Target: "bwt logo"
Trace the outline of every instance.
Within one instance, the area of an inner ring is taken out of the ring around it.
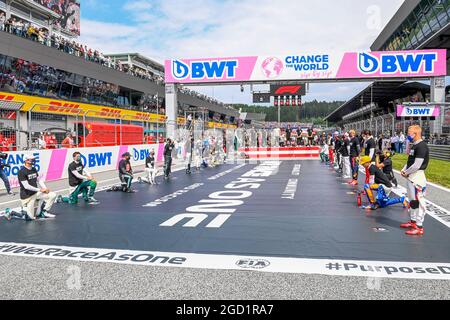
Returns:
[[[379,57],[376,57],[369,53],[360,53],[358,56],[358,68],[361,73],[366,74],[371,74],[379,72],[382,74],[390,74],[403,73],[401,74],[419,73],[422,69],[426,73],[433,73],[435,68],[434,68],[438,58],[437,53],[412,53],[390,54],[383,54]]]
[[[238,261],[237,261],[236,265],[242,268],[247,269],[262,269],[268,267],[270,264],[270,262],[266,260],[256,259],[257,260],[251,259],[242,259]]]
[[[82,163],[85,167],[87,167],[91,168],[104,166],[113,164],[112,163],[112,156],[113,156],[112,152],[109,152],[105,153],[100,153],[88,154],[87,156],[81,155]]]
[[[432,112],[432,109],[428,108],[406,108],[406,114],[410,116],[431,116]]]
[[[140,161],[145,160],[150,153],[149,150],[141,150],[133,149],[133,160],[136,161]]]
[[[234,79],[236,76],[236,70],[238,67],[238,60],[206,61],[201,61],[191,62],[190,65],[186,64],[179,60],[172,60],[172,73],[173,77],[179,80],[183,80],[189,77],[196,80],[209,79]]]

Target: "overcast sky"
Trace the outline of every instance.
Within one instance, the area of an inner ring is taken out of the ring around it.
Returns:
[[[137,52],[155,59],[161,62],[168,58],[194,58],[222,56],[263,55],[294,54],[298,52],[334,52],[368,50],[375,39],[403,2],[403,0],[318,0],[314,1],[304,0],[142,0],[135,1],[112,0],[81,0],[81,41],[105,53]],[[335,84],[313,84],[305,100],[347,100],[365,87],[367,83],[351,84],[347,83]],[[227,103],[251,103],[251,95],[248,87],[243,94],[237,86],[201,87],[195,89]]]

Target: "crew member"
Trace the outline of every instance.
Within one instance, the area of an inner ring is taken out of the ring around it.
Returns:
[[[166,141],[166,144],[164,150],[164,162],[165,160],[164,167],[164,173],[165,179],[169,179],[170,173],[171,175],[172,157],[174,147],[174,143],[173,142],[169,137]]]
[[[62,142],[61,144],[62,148],[73,148],[75,147],[75,143],[73,138],[74,136],[74,134],[72,133],[68,133],[66,136],[66,137]]]
[[[131,189],[131,185],[134,177],[133,175],[133,171],[131,167],[130,158],[131,160],[131,155],[128,151],[122,155],[122,159],[119,163],[119,177],[121,181],[122,187],[122,191],[127,193],[131,193],[135,192]]]
[[[408,131],[408,140],[410,143],[410,150],[407,164],[400,173],[408,180],[407,185],[408,196],[410,200],[410,222],[401,225],[402,228],[409,229],[406,233],[407,235],[416,236],[424,236],[424,230],[423,225],[426,213],[425,193],[427,188],[427,181],[425,171],[428,167],[429,161],[429,148],[425,141],[422,140],[422,128],[416,125],[410,127]]]
[[[342,150],[343,142],[338,134],[337,136],[336,134],[335,140],[335,144],[336,162],[336,169],[337,169],[342,172],[343,168],[342,163],[343,165],[342,158]]]
[[[145,164],[146,164],[145,172],[147,173],[148,182],[152,185],[155,185],[156,183],[156,178],[158,171],[156,167],[155,151],[153,150],[151,150],[148,156],[147,156]]]
[[[11,191],[11,187],[7,176],[4,170],[5,167],[10,167],[10,165],[5,162],[8,157],[8,156],[6,153],[0,152],[0,179],[4,182],[6,190],[9,195],[13,195],[15,194]]]
[[[352,185],[358,185],[359,167],[359,156],[361,152],[360,139],[356,136],[356,132],[352,129],[349,133],[350,137],[349,148],[350,159],[352,172],[352,178],[353,180],[349,183]]]
[[[372,159],[368,156],[363,156],[360,161],[360,164],[366,168],[370,175],[370,179],[369,183],[364,186],[365,191],[369,200],[371,210],[375,210],[402,203],[405,208],[408,206],[408,201],[407,203],[406,197],[394,198],[389,198],[393,186],[388,177],[378,168],[372,164]],[[375,198],[373,191],[377,191],[377,195]]]
[[[24,166],[18,171],[18,177],[20,188],[20,197],[22,206],[26,212],[27,220],[36,220],[35,207],[36,200],[39,200],[38,207],[39,212],[37,215],[38,218],[53,218],[56,216],[49,212],[51,209],[56,199],[57,195],[49,190],[46,186],[43,181],[39,179],[39,175],[37,169],[35,168],[36,158],[32,155],[26,155],[24,158]],[[42,208],[44,204],[45,201],[45,206]]]
[[[370,131],[369,130],[365,130],[362,134],[364,141],[363,147],[365,156],[367,156],[371,158],[371,163],[375,164],[376,160],[376,143]],[[366,170],[366,179],[365,183],[368,184],[370,180],[370,174],[367,168]]]
[[[76,151],[73,155],[73,162],[69,164],[68,169],[69,186],[73,189],[69,197],[58,197],[58,202],[62,202],[72,204],[77,204],[79,195],[82,194],[83,199],[88,203],[93,204],[97,204],[100,202],[94,198],[95,191],[97,186],[97,183],[89,172],[87,171],[82,163],[81,153]]]
[[[322,144],[322,148],[320,154],[321,160],[323,164],[325,162],[326,165],[328,165],[330,160],[329,159],[329,147],[326,141],[323,141]]]
[[[351,174],[350,153],[349,154],[350,147],[350,142],[348,133],[345,133],[343,137],[342,145],[341,147],[341,151],[343,163],[343,178],[345,179],[349,179],[351,178]]]
[[[313,130],[312,128],[309,128],[307,132],[308,140],[308,145],[309,147],[313,146],[314,143]]]

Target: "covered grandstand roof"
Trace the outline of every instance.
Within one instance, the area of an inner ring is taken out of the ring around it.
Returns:
[[[159,70],[164,71],[164,65],[161,63],[151,58],[142,55],[138,53],[117,53],[113,54],[104,54],[105,57],[117,58],[125,58],[129,56],[130,56],[130,58],[134,60],[141,61],[146,64],[154,67],[158,69]]]
[[[345,103],[325,118],[325,120],[336,123],[342,121],[344,116],[370,104],[372,102],[380,104],[387,103],[391,101],[413,95],[419,91],[426,92],[430,92],[430,86],[419,82],[401,82],[398,81],[394,82],[375,82],[367,87],[354,97]]]

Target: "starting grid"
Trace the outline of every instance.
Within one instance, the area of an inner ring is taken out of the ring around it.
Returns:
[[[109,263],[131,265],[164,267],[225,270],[241,270],[270,273],[315,274],[333,276],[342,276],[384,278],[450,280],[450,263],[399,262],[393,261],[377,261],[355,260],[295,258],[264,256],[217,254],[199,254],[193,253],[126,250],[120,250],[100,248],[90,248],[18,243],[12,242],[0,242],[0,256],[64,260],[93,263]],[[450,212],[428,201],[428,214],[435,219],[450,228]],[[171,195],[154,201],[146,206],[155,207],[175,198],[184,193],[202,186],[204,184],[195,184]],[[211,177],[206,181],[215,181],[246,166],[246,164],[240,164]],[[296,181],[301,180],[302,164],[297,164],[293,166],[292,174]],[[399,188],[393,191],[400,195],[407,191]],[[107,190],[107,186],[99,191]],[[278,170],[272,174],[277,175]],[[292,196],[295,197],[295,189]]]

